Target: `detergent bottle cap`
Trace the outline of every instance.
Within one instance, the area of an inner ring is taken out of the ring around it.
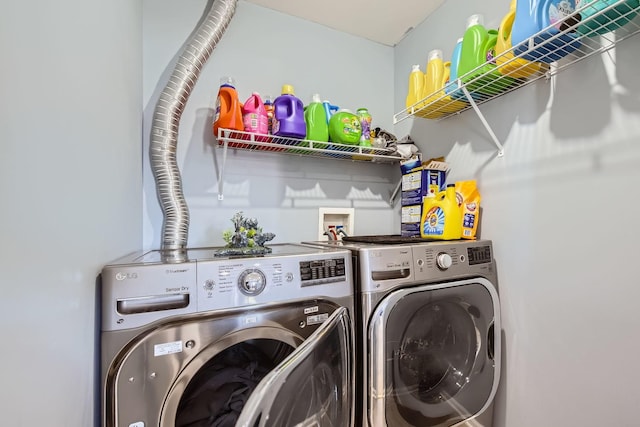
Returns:
[[[271,95],[266,95],[264,99],[264,104],[267,105],[271,105],[273,103]]]
[[[260,96],[259,92],[252,92],[252,94],[253,96],[260,97]]]
[[[223,86],[230,86],[234,88],[235,88],[235,80],[233,77],[227,76],[222,76],[220,80],[220,85]]]
[[[435,50],[431,50],[428,55],[428,61],[430,61],[434,59],[441,59],[443,58],[443,54],[442,50],[438,49],[433,49]]]
[[[286,84],[282,86],[282,90],[281,93],[284,94],[294,95],[294,88],[292,85]]]
[[[482,14],[475,14],[470,16],[467,20],[467,28],[468,28],[475,25],[483,25],[484,21],[484,18]]]
[[[414,64],[416,65],[412,65],[412,72],[419,71],[420,71],[420,65],[418,64]]]
[[[462,37],[460,38],[458,38],[456,44],[461,43],[462,43],[463,39]]]
[[[312,103],[322,103],[321,99],[319,94],[313,94],[312,97]]]

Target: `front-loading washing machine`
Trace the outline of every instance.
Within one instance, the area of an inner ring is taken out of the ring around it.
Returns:
[[[393,236],[357,236],[338,241],[306,243],[321,246],[347,248],[351,250],[355,267],[359,339],[357,359],[361,370],[357,375],[361,391],[359,396],[361,425],[368,427],[491,427],[493,417],[493,401],[500,380],[500,315],[496,268],[492,253],[492,244],[489,240],[436,242]]]
[[[153,251],[132,255],[105,266],[101,274],[102,314],[101,350],[102,368],[102,422],[105,427],[267,426],[272,427],[311,426],[352,426],[354,422],[353,284],[350,253],[345,250],[327,250],[287,244],[271,246],[273,253],[263,256],[219,257],[215,248],[188,249],[177,264],[171,252]]]

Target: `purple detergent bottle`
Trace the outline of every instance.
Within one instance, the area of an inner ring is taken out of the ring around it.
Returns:
[[[278,136],[303,139],[306,137],[306,124],[304,118],[304,109],[303,102],[294,95],[294,88],[290,85],[283,85],[281,95],[275,99],[273,104],[274,110],[272,129],[273,135]]]

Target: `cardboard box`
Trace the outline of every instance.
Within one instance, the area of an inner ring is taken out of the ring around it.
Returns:
[[[445,162],[435,161],[431,161],[424,165],[419,164],[412,168],[407,167],[410,161],[401,163],[402,178],[401,191],[401,205],[402,209],[401,232],[401,236],[416,236],[420,235],[420,223],[422,211],[422,205],[424,198],[430,192],[444,191],[446,188],[446,177],[449,167]]]

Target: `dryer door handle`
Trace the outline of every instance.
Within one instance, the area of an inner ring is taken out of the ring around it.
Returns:
[[[150,312],[186,308],[189,304],[189,293],[179,294],[159,295],[138,297],[122,299],[117,299],[117,309],[118,313],[126,315]]]

